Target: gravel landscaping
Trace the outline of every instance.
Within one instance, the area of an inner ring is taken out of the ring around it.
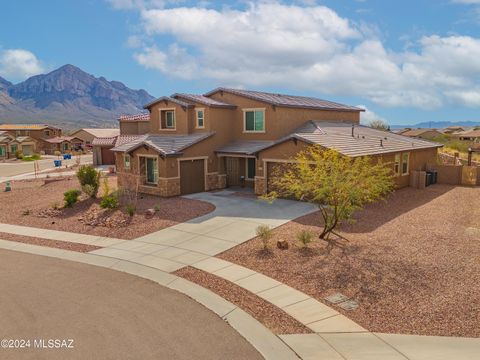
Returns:
[[[396,191],[387,200],[370,206],[356,216],[357,222],[343,227],[339,233],[349,239],[344,251],[335,247],[331,252],[327,252],[325,242],[316,240],[306,248],[302,248],[296,239],[297,232],[304,229],[319,234],[321,219],[319,212],[304,216],[275,229],[270,252],[263,252],[260,239],[255,238],[218,256],[265,274],[298,289],[323,302],[326,296],[339,292],[359,302],[357,310],[346,311],[335,305],[328,304],[369,330],[375,332],[451,336],[480,337],[480,207],[478,203],[480,188],[456,187],[444,185],[435,185],[422,190],[407,188]],[[278,240],[287,240],[291,247],[287,250],[277,249],[274,243]]]
[[[282,310],[250,292],[226,280],[214,275],[192,267],[185,267],[175,272],[176,275],[181,277],[207,288],[236,305],[259,321],[269,329],[276,334],[288,334],[311,333],[311,331]]]
[[[45,239],[33,237],[0,232],[0,239],[30,244],[35,245],[57,248],[65,250],[73,251],[85,253],[96,250],[101,249],[101,247],[90,245],[61,241]]]
[[[23,181],[12,181],[12,192],[0,192],[0,201],[2,208],[0,215],[0,222],[4,223],[80,233],[125,239],[131,239],[157,231],[208,213],[215,209],[214,205],[202,201],[178,197],[168,198],[140,194],[136,206],[136,211],[133,217],[130,217],[122,206],[116,210],[102,209],[99,205],[101,199],[92,199],[82,195],[80,201],[71,208],[63,208],[63,193],[70,189],[81,189],[76,177],[70,177],[65,179],[47,183],[43,180]],[[111,176],[108,180],[113,191],[116,186],[116,176]],[[145,210],[155,208],[159,209],[151,216],[145,216]]]

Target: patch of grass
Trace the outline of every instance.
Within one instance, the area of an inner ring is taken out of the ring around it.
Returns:
[[[24,161],[29,162],[37,160],[40,160],[41,158],[42,157],[38,154],[34,154],[30,156],[25,156],[24,154],[22,158],[21,156],[21,160]]]

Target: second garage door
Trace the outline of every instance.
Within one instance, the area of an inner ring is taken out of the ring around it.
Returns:
[[[111,148],[103,147],[101,147],[101,151],[102,165],[114,165],[115,163],[115,159],[113,151],[111,151]]]
[[[185,160],[180,162],[180,180],[181,194],[189,194],[194,193],[201,192],[205,191],[205,177],[204,160]]]

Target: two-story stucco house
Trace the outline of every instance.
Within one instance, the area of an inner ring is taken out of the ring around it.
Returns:
[[[391,163],[398,187],[408,186],[410,170],[425,170],[427,164],[436,162],[437,149],[441,145],[420,139],[416,139],[369,128],[359,124],[362,109],[314,98],[223,88],[218,88],[203,95],[175,94],[159,98],[144,106],[151,115],[140,117],[144,123],[147,118],[149,123],[135,124],[131,117],[128,124],[120,125],[121,132],[120,139],[124,134],[121,129],[126,129],[131,139],[113,148],[117,169],[119,186],[138,190],[145,193],[172,196],[222,188],[243,184],[254,188],[258,195],[269,190],[274,167],[289,161],[301,150],[312,144],[317,144],[325,148],[332,148],[349,157],[364,156],[380,157]],[[141,127],[146,132],[137,131]]]

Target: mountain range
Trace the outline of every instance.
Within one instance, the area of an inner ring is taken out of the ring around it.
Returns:
[[[445,128],[451,126],[460,126],[473,127],[480,126],[480,122],[468,121],[433,121],[429,122],[421,122],[416,124],[408,125],[391,125],[391,129],[406,128],[429,128],[440,129]]]
[[[0,77],[0,123],[46,123],[59,126],[65,129],[71,129],[91,127],[107,127],[118,126],[117,119],[119,115],[143,112],[143,105],[155,98],[144,90],[132,90],[119,81],[109,81],[102,77],[97,78],[72,65],[65,65],[47,74],[33,76],[22,82],[14,84]]]

